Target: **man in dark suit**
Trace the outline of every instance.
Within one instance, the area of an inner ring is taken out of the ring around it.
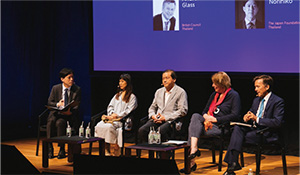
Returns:
[[[62,112],[54,111],[54,110],[50,112],[48,117],[47,124],[47,138],[53,137],[56,129],[57,133],[57,136],[64,136],[66,133],[66,129],[67,121],[69,121],[71,126],[74,126],[76,120],[78,116],[78,110],[81,99],[81,88],[74,84],[74,75],[73,70],[67,68],[63,68],[59,73],[60,79],[62,83],[60,84],[54,85],[51,91],[50,95],[48,99],[48,105],[51,106],[61,108],[65,107],[66,105],[74,100],[74,101],[78,102],[78,105],[68,109],[67,111]],[[57,158],[62,158],[66,157],[65,152],[64,145],[60,145],[60,150]],[[53,158],[53,147],[50,143],[49,152],[49,158]]]
[[[282,124],[284,115],[284,100],[271,92],[273,84],[273,80],[271,76],[265,75],[255,76],[254,81],[255,89],[257,96],[253,101],[252,107],[250,109],[244,116],[243,121],[256,125],[256,128],[250,127],[241,126],[235,125],[228,148],[224,161],[228,163],[228,168],[224,175],[230,175],[235,174],[234,171],[241,169],[240,165],[238,163],[238,157],[242,150],[242,144],[245,139],[245,143],[258,143],[260,137],[256,135],[257,129],[262,129],[266,127],[273,128],[278,128]],[[264,135],[264,142],[268,142],[273,141],[278,139],[278,135],[273,132],[265,132]]]
[[[165,31],[174,30],[175,26],[176,19],[173,16],[175,9],[176,5],[174,0],[164,0],[162,7],[162,13],[155,16],[154,15],[153,22],[153,30],[156,31]]]
[[[258,3],[254,0],[246,0],[243,6],[243,10],[245,14],[245,18],[242,20],[236,23],[236,29],[252,29],[261,28],[265,28],[265,27],[264,23],[258,20],[256,16],[257,16],[258,10],[259,12]]]

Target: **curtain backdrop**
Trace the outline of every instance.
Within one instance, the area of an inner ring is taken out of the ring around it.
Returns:
[[[81,119],[89,119],[90,115],[90,89],[89,66],[90,43],[89,39],[91,20],[91,2],[87,2],[71,1],[67,2],[49,1],[44,2],[38,1],[27,2],[19,1],[2,1],[1,14],[1,109],[1,116],[2,140],[25,136],[32,136],[36,135],[37,116],[44,110],[51,88],[55,84],[60,83],[59,72],[63,67],[68,67],[73,69],[75,73],[75,81],[82,89]]]

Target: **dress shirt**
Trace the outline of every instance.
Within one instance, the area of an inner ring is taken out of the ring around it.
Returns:
[[[251,21],[250,21],[246,18],[245,17],[245,21],[247,29],[249,29],[251,25],[250,26],[250,22],[254,25],[253,28],[256,28],[256,19],[255,19]]]
[[[165,30],[167,26],[167,31],[171,30],[170,29],[171,23],[171,21],[166,19],[162,13],[161,17],[162,16],[163,29],[165,32]],[[168,24],[166,27],[166,22],[168,22]]]
[[[71,87],[67,88],[62,84],[62,88],[63,86],[62,91],[62,98],[64,101],[65,93],[65,89],[68,89],[67,93],[68,91],[68,97],[70,97],[70,91]],[[65,106],[60,106],[60,108],[63,108]],[[58,102],[56,105],[57,107]]]
[[[165,91],[165,100],[164,98],[165,102],[164,100],[165,103],[165,107],[166,105],[168,100],[171,94],[173,89],[174,89],[174,85],[171,90],[168,92],[169,91]]]
[[[261,117],[263,118],[264,112],[268,101],[270,97],[272,92],[269,92],[263,99],[265,100],[264,103],[264,105]],[[259,113],[259,112],[261,105],[262,99],[261,102],[259,103],[259,107],[257,111],[256,115],[257,117],[258,115]],[[258,117],[257,118],[256,122],[259,123],[259,118]]]

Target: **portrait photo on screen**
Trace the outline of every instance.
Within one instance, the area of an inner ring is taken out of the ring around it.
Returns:
[[[179,0],[153,0],[153,30],[156,31],[179,31]]]
[[[265,1],[259,0],[236,0],[235,3],[235,28],[238,29],[264,29],[265,27]]]

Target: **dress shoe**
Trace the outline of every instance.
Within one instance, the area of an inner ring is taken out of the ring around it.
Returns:
[[[227,169],[226,172],[225,171],[223,175],[235,175],[234,171],[242,169],[240,165],[239,164],[239,163],[234,162],[230,164],[229,164]]]
[[[195,163],[191,168],[191,172],[195,171],[197,168],[197,164]],[[185,173],[185,168],[181,169],[178,171],[181,173]]]
[[[201,154],[200,150],[198,150],[194,153],[189,155],[188,158],[190,159],[194,159],[196,156],[199,157],[201,156]]]
[[[223,175],[237,175],[233,172],[231,172],[225,171]]]
[[[239,163],[233,162],[233,163],[229,165],[227,171],[230,172],[234,172],[234,171],[242,169]]]
[[[48,151],[48,158],[50,159],[54,158],[53,150],[54,149],[50,147]]]
[[[66,149],[63,149],[61,148],[59,152],[57,157],[58,159],[62,159],[66,157],[65,153],[66,155],[65,150]]]

